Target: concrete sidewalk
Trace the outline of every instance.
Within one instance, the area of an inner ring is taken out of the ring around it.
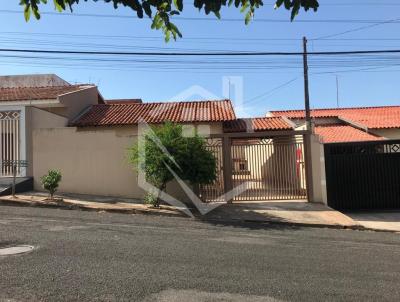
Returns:
[[[345,214],[364,227],[377,230],[400,232],[400,211],[377,211],[373,212],[369,211],[370,212],[350,212]]]
[[[316,203],[310,203],[303,200],[284,201],[247,202],[235,202],[231,204],[226,204],[219,207],[206,215],[205,219],[213,220],[265,222],[288,223],[305,225],[334,227],[353,228],[360,228],[359,224],[351,218],[322,204]]]
[[[0,197],[0,204],[27,206],[74,209],[89,210],[101,212],[112,212],[130,214],[151,214],[167,216],[182,217],[187,217],[184,213],[177,208],[166,205],[161,205],[160,208],[154,208],[149,205],[143,204],[140,200],[125,198],[117,198],[111,197],[76,194],[58,193],[54,201],[47,200],[48,194],[45,193],[32,191],[33,192],[19,193],[14,197],[10,195]]]
[[[368,214],[361,213],[357,214],[344,214],[318,203],[309,203],[304,200],[285,200],[281,201],[269,201],[257,202],[253,201],[245,202],[235,202],[231,204],[223,204],[204,216],[197,215],[197,218],[204,220],[224,222],[245,222],[280,223],[326,227],[361,229],[364,228],[381,230],[400,231],[400,213],[384,213],[380,215]],[[28,193],[18,194],[16,199],[11,196],[0,197],[0,204],[9,204],[27,206],[49,207],[114,212],[130,214],[150,214],[171,216],[178,217],[187,217],[180,209],[167,205],[163,205],[158,209],[153,208],[148,205],[143,204],[141,200],[77,194],[57,194],[57,197],[63,199],[55,202],[46,200],[47,194],[40,192],[26,192]]]

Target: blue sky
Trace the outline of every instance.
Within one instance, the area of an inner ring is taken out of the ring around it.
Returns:
[[[39,22],[33,19],[26,24],[18,0],[4,1],[0,9],[1,21],[0,40],[1,48],[61,49],[135,51],[161,51],[165,50],[196,51],[302,51],[301,37],[308,36],[310,51],[400,49],[399,22],[388,23],[333,37],[329,40],[314,39],[371,25],[387,20],[400,18],[400,4],[393,0],[378,1],[348,0],[322,0],[320,11],[316,12],[301,13],[295,22],[289,22],[289,13],[284,10],[275,11],[271,0],[266,0],[265,6],[256,11],[255,21],[246,27],[242,21],[230,21],[242,17],[238,10],[231,8],[222,10],[222,20],[217,20],[212,16],[207,17],[190,6],[190,2],[186,0],[183,18],[206,18],[210,20],[179,20],[175,21],[185,37],[176,42],[165,43],[161,32],[150,30],[150,20],[124,17],[135,13],[125,8],[115,11],[111,4],[87,2],[75,7],[74,13],[81,16],[44,14]],[[223,98],[223,77],[240,77],[243,81],[243,103],[238,115],[263,116],[268,110],[303,108],[302,58],[275,57],[237,58],[165,58],[161,58],[147,57],[117,58],[124,61],[116,63],[112,57],[102,57],[100,61],[87,61],[87,57],[30,59],[11,58],[1,54],[1,74],[55,73],[73,83],[96,83],[105,98],[141,98],[145,101],[156,101],[169,100],[194,86],[203,88],[216,97]],[[364,57],[310,57],[310,91],[312,107],[337,107],[336,75],[339,82],[339,103],[340,107],[385,105],[400,104],[398,77],[400,70],[393,65],[400,61],[400,55]],[[42,11],[55,12],[51,0],[48,5],[42,7]],[[111,15],[116,17],[89,17],[81,14]],[[234,101],[240,98],[232,86],[231,97]],[[190,95],[190,99],[200,98],[205,95]]]

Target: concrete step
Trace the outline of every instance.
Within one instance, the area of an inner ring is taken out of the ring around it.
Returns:
[[[16,180],[16,185],[15,189],[16,193],[20,193],[30,191],[34,190],[33,189],[33,178],[31,177],[17,177]],[[12,194],[12,190],[13,178],[11,177],[0,177],[0,196],[3,196]]]

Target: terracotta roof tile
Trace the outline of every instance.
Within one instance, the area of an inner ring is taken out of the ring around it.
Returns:
[[[136,124],[142,120],[148,123],[161,123],[168,121],[181,123],[188,122],[219,122],[232,120],[236,119],[232,104],[229,100],[224,100],[220,101],[202,101],[180,102],[148,103],[110,104],[112,105],[105,104],[93,105],[71,125],[82,127],[89,126],[100,126],[123,125]]]
[[[253,131],[257,131],[280,130],[293,130],[293,127],[282,118],[280,117],[265,117],[263,118],[258,118],[238,119],[228,122],[224,122],[224,132],[228,133],[231,132],[245,132],[247,129]]]
[[[19,101],[30,100],[35,100],[56,99],[60,95],[72,92],[77,91],[85,87],[89,87],[89,85],[69,85],[64,86],[59,86],[37,87],[29,87],[7,88],[0,88],[0,101],[3,102]]]
[[[319,135],[323,143],[345,142],[368,141],[382,140],[383,138],[371,134],[361,130],[348,125],[334,125],[329,125],[317,126],[313,129],[315,129],[315,133]]]
[[[379,107],[371,107],[349,108],[327,109],[317,109],[311,110],[311,116],[315,118],[333,117],[342,118],[351,122],[357,123],[371,129],[394,128],[400,128],[400,106],[383,106]],[[284,116],[291,119],[300,118],[304,118],[305,114],[304,110],[290,110],[286,111],[272,111],[271,113],[275,116]]]

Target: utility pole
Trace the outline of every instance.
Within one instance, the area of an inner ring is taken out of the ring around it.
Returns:
[[[307,45],[307,41],[306,37],[303,37],[303,58],[304,80],[305,109],[306,133],[304,136],[305,165],[306,167],[306,184],[308,201],[310,202],[314,201],[313,187],[312,158],[312,153],[311,138],[312,130],[310,109],[309,94],[309,85],[308,68]]]
[[[309,95],[309,87],[308,68],[307,47],[307,41],[306,37],[303,37],[303,59],[304,79],[304,83],[305,103],[305,112],[306,126],[306,130],[310,131],[311,133],[311,116],[310,112]]]

